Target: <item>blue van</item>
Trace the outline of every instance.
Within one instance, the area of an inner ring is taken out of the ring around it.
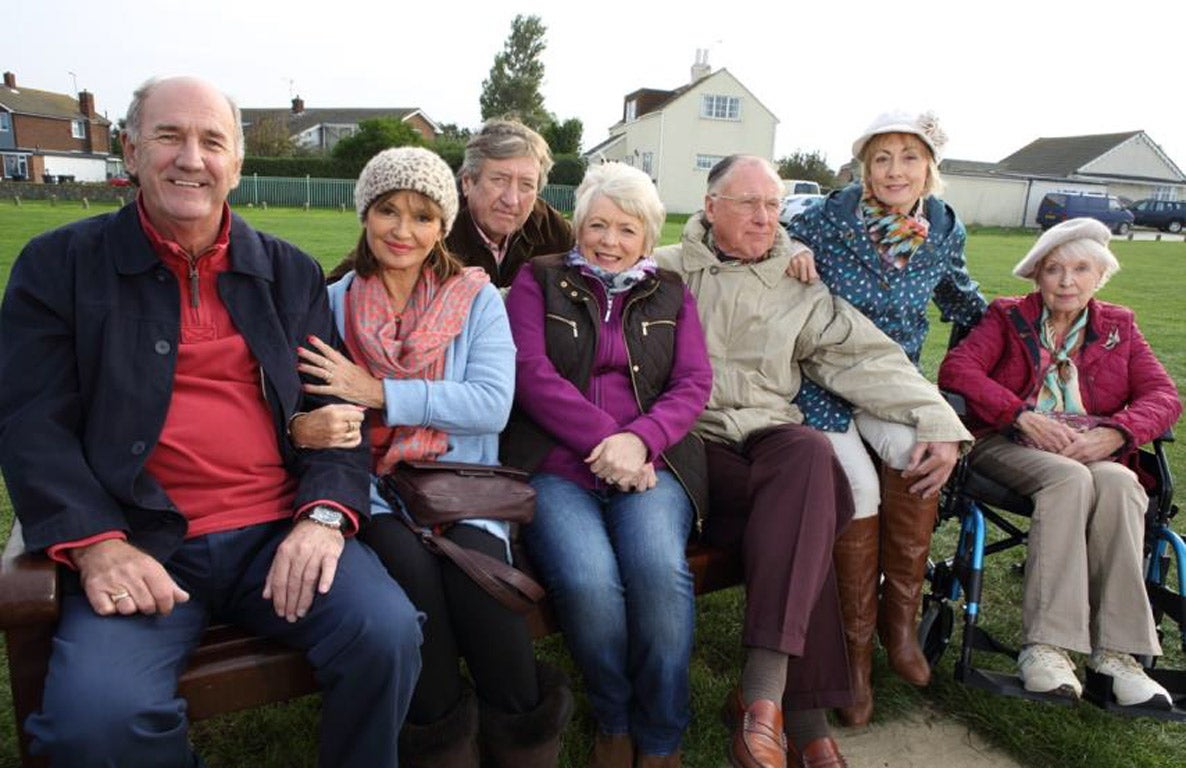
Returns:
[[[1039,205],[1036,221],[1043,231],[1070,218],[1088,217],[1096,219],[1105,224],[1114,234],[1125,235],[1131,230],[1134,219],[1133,213],[1125,209],[1115,196],[1096,193],[1059,192],[1046,194]]]

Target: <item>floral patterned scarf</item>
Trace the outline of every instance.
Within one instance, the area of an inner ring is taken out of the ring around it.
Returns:
[[[650,274],[654,273],[658,267],[656,262],[649,256],[642,258],[631,267],[619,272],[611,272],[589,262],[574,248],[566,257],[566,265],[575,266],[586,271],[601,282],[610,296],[628,291]]]
[[[475,296],[490,279],[482,268],[466,268],[458,275],[442,283],[431,268],[424,268],[402,313],[396,314],[382,280],[378,275],[366,278],[356,276],[348,290],[346,300],[346,343],[353,359],[378,378],[439,380],[444,376],[445,350],[462,329]],[[372,448],[372,465],[376,474],[384,475],[400,460],[434,459],[447,450],[448,434],[436,428],[405,425],[386,427],[381,411],[368,411]]]
[[[867,194],[861,199],[860,208],[867,232],[886,265],[895,268],[903,266],[927,238],[929,231],[929,223],[921,213],[923,200],[920,200],[911,214],[896,213],[871,194]]]
[[[1044,307],[1040,320],[1040,343],[1043,349],[1050,353],[1050,363],[1045,372],[1036,400],[1035,409],[1041,412],[1063,412],[1075,414],[1087,414],[1081,398],[1077,368],[1072,358],[1081,346],[1089,312],[1084,310],[1068,330],[1061,345],[1056,348],[1053,327],[1049,320],[1049,311]]]

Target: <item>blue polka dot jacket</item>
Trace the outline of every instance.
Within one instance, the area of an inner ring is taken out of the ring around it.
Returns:
[[[790,222],[788,230],[790,237],[812,249],[819,274],[832,293],[851,303],[901,346],[916,366],[929,328],[927,305],[934,299],[944,320],[973,327],[988,307],[977,283],[969,275],[965,256],[966,230],[948,204],[932,196],[924,200],[924,214],[930,225],[928,237],[902,269],[889,266],[880,257],[858,213],[862,187],[858,182],[832,193],[820,204],[809,208]],[[807,424],[823,431],[846,431],[851,420],[852,405],[807,379],[796,399]]]

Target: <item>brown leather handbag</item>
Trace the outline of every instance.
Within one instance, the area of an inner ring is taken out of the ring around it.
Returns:
[[[527,483],[528,473],[514,468],[455,462],[401,461],[380,482],[380,494],[396,509],[403,507],[415,523],[405,522],[431,552],[448,558],[488,593],[508,608],[521,613],[531,610],[544,596],[544,589],[526,574],[501,560],[460,546],[442,535],[443,529],[466,519],[486,519],[517,523],[531,522],[535,509],[535,490]]]

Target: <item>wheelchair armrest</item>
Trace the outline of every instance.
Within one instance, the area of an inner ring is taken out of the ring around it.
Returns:
[[[56,564],[44,555],[26,553],[19,521],[14,521],[13,528],[0,560],[0,631],[24,626],[57,622],[59,609],[59,597]]]
[[[967,415],[967,407],[965,398],[962,395],[944,390],[940,390],[941,394],[947,402],[961,419]]]

